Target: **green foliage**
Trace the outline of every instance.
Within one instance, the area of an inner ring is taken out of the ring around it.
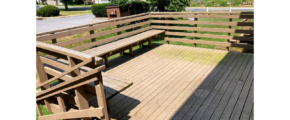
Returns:
[[[37,2],[37,0],[36,1],[36,4],[40,4]]]
[[[91,10],[93,14],[97,17],[107,17],[107,15],[106,6],[115,4],[113,3],[104,3],[100,4],[96,4],[91,6]]]
[[[173,11],[178,12],[185,11],[185,8],[190,5],[190,0],[170,0],[170,5],[169,3],[168,9],[169,11]]]
[[[129,8],[131,12],[131,15],[138,14],[146,12],[150,11],[149,10],[149,3],[142,1],[133,1],[129,3],[131,4],[130,5]]]
[[[150,11],[157,11],[161,12],[166,11],[165,8],[169,6],[170,2],[170,0],[148,0],[150,3]]]
[[[39,10],[35,10],[35,16],[37,16],[37,11]]]
[[[237,6],[243,1],[241,0],[232,0],[232,4],[233,6]]]
[[[220,4],[220,6],[224,7],[229,6],[227,4],[227,0],[221,0],[219,4]]]
[[[194,2],[190,4],[190,7],[197,7],[197,2]]]
[[[38,16],[45,17],[58,16],[60,12],[59,8],[55,6],[49,5],[42,7],[41,8],[37,10],[36,15]]]
[[[112,2],[111,3],[119,5],[121,7],[123,8],[121,9],[125,9],[125,7],[129,2],[129,0],[108,0]]]
[[[65,3],[65,1],[67,5],[73,5],[74,4],[74,0],[61,0],[62,3]]]

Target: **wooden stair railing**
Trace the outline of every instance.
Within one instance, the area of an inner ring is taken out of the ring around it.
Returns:
[[[101,119],[108,120],[110,119],[107,110],[106,100],[105,95],[103,82],[102,78],[101,71],[105,69],[105,65],[99,66],[98,65],[103,59],[98,57],[94,57],[77,51],[64,48],[57,46],[44,43],[38,41],[36,44],[37,49],[36,54],[36,65],[38,77],[38,83],[36,87],[42,89],[36,93],[36,107],[39,115],[38,119],[40,120],[75,119],[80,118],[84,120],[88,120],[93,117],[97,117]],[[62,65],[52,60],[46,58],[39,55],[40,52],[54,56],[60,57],[65,59],[69,61],[69,66]],[[98,102],[98,107],[94,108],[89,106],[88,99],[91,95],[96,95]],[[44,117],[40,108],[40,103],[47,108],[48,112],[57,111],[51,115],[45,115]],[[44,67],[43,63],[59,68],[65,71],[62,73],[54,71],[52,68]],[[92,68],[89,72],[80,72],[79,68],[84,66],[88,66]],[[65,92],[70,90],[74,90],[73,91],[75,95],[74,100]],[[54,86],[50,87],[49,83],[55,80],[58,80],[62,82]],[[94,82],[95,87],[86,87],[89,82]],[[65,101],[67,101],[71,104],[76,106],[75,108],[71,108],[67,105]],[[94,88],[95,94],[87,93],[86,89],[90,89],[91,93]],[[48,74],[49,72],[53,72],[54,76]]]

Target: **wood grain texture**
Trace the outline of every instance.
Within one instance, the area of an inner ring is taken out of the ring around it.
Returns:
[[[254,26],[254,23],[246,22],[220,22],[204,21],[191,21],[187,20],[189,21],[181,20],[183,21],[169,20],[151,20],[152,23],[157,23],[172,24],[195,24],[210,25],[216,25],[231,26]]]

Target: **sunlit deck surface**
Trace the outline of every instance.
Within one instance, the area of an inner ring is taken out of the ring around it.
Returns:
[[[111,67],[105,71],[105,74],[115,76],[129,82],[133,81],[133,85],[109,100],[110,109],[109,113],[112,118],[124,120],[130,119],[143,120],[147,119],[149,120],[186,119],[200,120],[217,119],[225,120],[228,119],[236,120],[240,119],[244,120],[253,119],[253,54],[232,52],[218,50],[172,45],[165,44],[161,45],[154,44],[154,48],[142,48],[134,51],[135,57],[127,56],[121,56],[110,61]]]

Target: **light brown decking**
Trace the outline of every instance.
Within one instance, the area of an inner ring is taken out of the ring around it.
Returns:
[[[223,119],[221,120],[231,119],[235,120],[240,119],[253,119],[252,108],[253,110],[253,54],[240,53],[217,50],[171,45],[161,45],[141,55],[134,57],[133,59],[128,56],[121,56],[122,58],[112,63],[112,67],[106,71],[106,74],[115,76],[129,81],[133,81],[133,85],[109,100],[110,112],[110,117],[123,120],[130,119],[142,120],[146,119],[150,120],[181,119],[205,120],[210,119]],[[149,48],[140,48],[144,50]],[[129,61],[123,62],[127,59]]]

